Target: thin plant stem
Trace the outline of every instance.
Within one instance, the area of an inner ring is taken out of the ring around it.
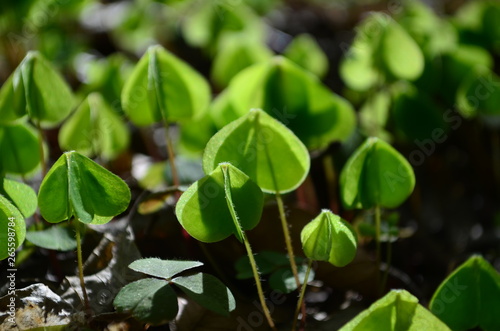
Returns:
[[[304,298],[309,277],[311,269],[312,269],[312,261],[313,260],[309,259],[305,276],[304,281],[301,287],[300,295],[298,300],[294,316],[292,327],[292,331],[295,331],[299,313],[303,305],[302,305]]]
[[[284,204],[281,195],[277,190],[276,195],[276,199],[278,206],[280,217],[282,227],[285,239],[286,247],[289,258],[292,271],[296,282],[297,288],[300,288],[301,283],[298,275],[298,271],[293,250],[292,241],[284,208]]]
[[[40,120],[36,120],[35,123],[38,133],[38,142],[40,158],[42,174],[42,178],[46,176],[47,170],[47,166],[45,160],[44,148],[43,143],[44,138],[43,135],[43,131],[40,124]]]
[[[383,275],[381,286],[382,292],[385,288],[387,283],[392,257],[392,249],[391,236],[389,232],[388,235],[387,247],[386,256],[386,261],[385,265],[386,265]]]
[[[82,252],[81,243],[81,226],[77,221],[75,224],[76,231],[77,251],[78,268],[80,283],[81,286],[84,299],[84,304],[87,311],[89,311],[90,307],[89,300],[84,281],[83,266]]]
[[[164,119],[164,124],[166,140],[166,147],[168,156],[168,160],[170,165],[173,183],[174,186],[178,188],[180,184],[180,182],[175,162],[175,155],[172,142],[169,133],[169,126],[168,122]],[[179,196],[178,191],[176,194],[177,198]]]
[[[254,258],[253,252],[247,238],[245,233],[243,231],[243,241],[247,252],[254,277],[256,283],[259,299],[262,306],[263,311],[268,323],[272,330],[276,330],[274,322],[272,319],[271,314],[265,300],[265,297],[263,291],[259,274],[258,269],[256,262]]]
[[[376,262],[377,282],[377,286],[379,286],[380,295],[384,289],[381,287],[380,278],[381,255],[381,241],[380,243],[381,237],[381,213],[380,206],[377,204],[375,207],[375,227],[376,233],[375,231],[376,251]]]

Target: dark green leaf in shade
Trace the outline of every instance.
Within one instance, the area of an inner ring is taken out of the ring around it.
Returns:
[[[42,216],[49,222],[56,223],[69,219],[74,216],[80,221],[84,223],[101,224],[106,223],[115,216],[123,212],[128,207],[131,197],[130,189],[123,180],[88,158],[76,152],[72,151],[63,154],[50,169],[41,184],[38,197],[38,202]]]
[[[24,218],[20,211],[8,200],[4,196],[0,195],[0,261],[10,256],[15,258],[15,249],[19,247],[23,243],[25,239],[26,227]],[[14,266],[9,264],[12,268]]]
[[[269,274],[277,269],[282,267],[289,266],[289,259],[287,255],[279,252],[271,251],[262,251],[254,255],[255,261],[257,265],[259,272],[262,275]],[[237,272],[236,278],[241,279],[245,279],[252,278],[253,274],[249,258],[246,255],[239,258],[235,263],[235,268]],[[297,257],[296,258],[297,265],[302,262],[301,258]]]
[[[176,285],[189,297],[202,306],[217,313],[225,316],[229,316],[229,312],[233,311],[236,306],[235,300],[230,290],[217,278],[211,275],[203,273],[198,273],[193,275],[183,277],[179,277],[172,279],[172,283]]]
[[[57,225],[41,231],[28,231],[26,234],[26,239],[37,246],[48,249],[62,251],[67,251],[76,249],[77,245],[74,229],[72,229],[64,225]]]
[[[154,279],[149,278],[139,280],[131,283],[122,288],[114,300],[113,304],[118,312],[130,312],[137,320],[153,325],[159,325],[164,324],[174,319],[178,311],[177,295],[166,280]]]
[[[34,130],[27,124],[16,124],[12,125],[0,126],[0,150],[2,151],[2,155],[0,159],[0,172],[19,174],[26,174],[36,169],[40,162],[39,139]]]
[[[292,191],[300,185],[307,175],[310,165],[310,158],[307,150],[303,143],[284,125],[260,109],[252,109],[246,115],[224,127],[211,138],[206,147],[203,160],[203,170],[208,174],[222,162],[228,162],[242,170],[247,175],[265,192],[273,193],[278,192],[282,193]]]
[[[287,294],[292,292],[297,289],[297,284],[294,276],[292,272],[291,268],[280,268],[271,274],[269,278],[269,286],[274,290]],[[307,271],[307,265],[298,265],[298,274],[301,285],[305,280],[305,275]],[[308,278],[308,282],[312,281],[315,276],[315,272],[311,268]]]
[[[160,278],[170,279],[175,275],[189,269],[204,265],[202,262],[194,261],[186,261],[166,260],[162,260],[158,258],[144,258],[133,262],[128,267],[136,271]]]
[[[467,330],[479,327],[483,330],[488,331],[500,330],[500,320],[498,312],[498,307],[500,307],[500,275],[485,259],[480,256],[473,256],[461,265],[443,281],[432,297],[429,307],[432,312],[453,330]]]

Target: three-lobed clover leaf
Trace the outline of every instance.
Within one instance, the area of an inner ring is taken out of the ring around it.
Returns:
[[[265,192],[274,193],[278,192],[282,193],[291,191],[298,187],[306,177],[310,167],[310,158],[307,150],[303,143],[284,125],[260,109],[252,109],[246,115],[224,127],[211,138],[206,147],[203,159],[203,170],[208,174],[222,162],[228,162],[237,167],[253,180]]]
[[[433,313],[453,330],[467,330],[479,327],[483,330],[488,331],[500,330],[500,320],[498,317],[498,307],[500,307],[500,275],[485,259],[480,256],[472,256],[444,280],[434,294],[429,305],[430,309]]]
[[[64,124],[59,133],[59,141],[60,145],[63,150],[75,150],[87,156],[99,155],[106,159],[113,159],[127,147],[129,142],[129,133],[127,128],[118,115],[107,103],[99,93],[93,92],[87,96],[87,97],[78,108]]]
[[[44,127],[52,127],[57,125],[69,114],[73,107],[74,103],[74,98],[70,88],[63,78],[39,52],[35,51],[30,51],[15,71],[7,80],[0,90],[0,124],[7,124],[27,115]]]
[[[351,225],[337,215],[333,214],[330,210],[323,210],[318,216],[304,227],[301,233],[301,240],[303,249],[305,254],[309,259],[319,261],[327,261],[332,264],[339,267],[345,266],[353,260],[356,254],[357,246],[357,236]]]
[[[123,212],[127,208],[131,198],[130,190],[123,180],[88,158],[77,152],[72,151],[63,154],[55,163],[49,171],[41,184],[38,197],[38,202],[41,214],[47,222],[58,223],[73,217],[84,223],[101,224],[106,223],[115,216]]]
[[[187,64],[160,46],[151,46],[140,60],[122,89],[122,105],[125,112],[134,124],[142,126],[156,123],[162,120],[175,121],[189,119],[200,116],[208,106],[210,99],[210,89],[205,79]]]
[[[156,258],[146,258],[131,263],[129,267],[134,270],[152,276],[160,278],[148,278],[133,282],[123,287],[115,298],[113,304],[118,311],[128,311],[139,320],[154,325],[164,324],[176,317],[178,310],[177,297],[171,285],[176,286],[190,298],[202,306],[219,314],[226,316],[235,308],[235,300],[229,289],[215,277],[204,273],[197,273],[185,276],[175,276],[182,272],[203,265],[203,263],[196,261],[185,261],[163,260]]]
[[[26,228],[24,217],[21,213],[8,199],[1,195],[0,196],[0,261],[10,256],[14,257],[14,250],[22,244],[25,238]],[[10,267],[14,267],[12,264]]]
[[[207,175],[190,186],[181,196],[176,207],[176,215],[183,228],[194,238],[203,242],[218,242],[234,233],[238,240],[243,241],[242,231],[252,229],[259,223],[262,212],[264,198],[261,189],[242,171],[228,163],[224,163],[219,165]]]
[[[380,331],[419,331],[423,330],[444,331],[450,331],[450,329],[430,312],[418,303],[418,299],[405,290],[393,290],[382,298],[375,302],[370,307],[359,314],[353,319],[341,328],[340,331],[363,331],[367,330]]]
[[[396,150],[386,142],[375,137],[371,137],[366,140],[354,153],[348,160],[342,170],[340,177],[340,188],[342,200],[344,204],[347,208],[361,208],[366,209],[371,208],[377,205],[388,208],[395,208],[405,201],[412,192],[415,185],[415,176],[412,168],[408,161]]]

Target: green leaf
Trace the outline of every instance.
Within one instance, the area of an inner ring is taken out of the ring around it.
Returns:
[[[202,262],[194,261],[186,261],[166,260],[162,260],[158,258],[146,258],[144,259],[136,260],[129,265],[129,268],[136,271],[160,278],[170,279],[173,276],[186,270],[200,266],[204,265]]]
[[[0,173],[2,172],[18,174],[26,174],[34,170],[40,164],[39,138],[31,127],[27,124],[17,124],[15,125],[0,126],[0,149],[2,152],[2,156],[0,159]]]
[[[343,267],[352,261],[356,255],[357,245],[357,236],[351,225],[337,215],[328,210],[323,210],[318,216],[304,227],[301,233],[301,240],[303,249],[306,256],[310,259],[320,261],[326,261],[338,267]]]
[[[229,164],[220,164],[210,173],[189,187],[180,198],[176,207],[176,215],[183,228],[194,238],[203,242],[218,242],[234,233],[240,241],[242,238],[242,231],[253,229],[260,221],[263,205],[263,194],[260,188],[245,174],[237,168]]]
[[[3,177],[0,181],[0,195],[2,195],[6,198],[22,213],[26,219],[35,213],[37,206],[37,196],[35,191],[29,186],[23,183],[12,180]]]
[[[26,234],[26,239],[37,246],[44,248],[53,250],[66,251],[74,250],[78,246],[75,237],[75,233],[73,229],[66,226],[52,226],[46,230],[38,231],[28,231]]]
[[[423,54],[417,43],[413,39],[398,23],[389,18],[388,19],[388,23],[384,30],[380,47],[381,57],[388,73],[397,79],[413,80],[417,78],[422,74],[424,67],[424,59]]]
[[[348,160],[341,172],[340,179],[341,194],[344,205],[348,208],[366,209],[371,208],[377,205],[388,208],[395,208],[405,201],[412,192],[415,185],[415,178],[413,170],[408,161],[397,151],[387,143],[377,138],[372,137],[367,139],[354,153]]]
[[[391,101],[389,93],[385,91],[381,91],[368,97],[366,101],[361,108],[359,112],[360,127],[367,136],[376,136],[381,138],[386,137],[390,134],[384,130],[389,116],[389,110],[391,105]]]
[[[102,224],[108,222],[113,217],[123,212],[128,206],[131,196],[130,190],[123,180],[88,158],[76,152],[72,151],[63,154],[56,162],[49,171],[42,182],[39,191],[38,202],[42,216],[49,222],[57,223],[75,216],[78,220],[84,223]]]
[[[256,64],[244,70],[234,77],[227,90],[229,100],[222,100],[230,103],[222,106],[227,107],[241,116],[246,114],[251,108],[260,108],[284,124],[310,149],[317,149],[324,148],[332,142],[346,139],[352,132],[355,126],[355,114],[351,105],[343,98],[333,93],[313,75],[287,59],[279,56],[264,63]]]
[[[271,58],[273,53],[262,43],[258,41],[253,42],[249,42],[242,33],[234,33],[224,38],[214,59],[211,74],[213,80],[219,87],[226,87],[234,76],[242,70],[253,64],[266,61]]]
[[[127,128],[115,111],[111,108],[99,93],[93,92],[87,96],[87,97],[72,116],[64,123],[59,133],[59,144],[63,150],[75,150],[87,156],[99,155],[106,159],[113,159],[127,147],[129,143],[129,133]]]
[[[12,203],[7,200],[4,196],[0,195],[0,244],[0,261],[10,256],[15,258],[14,253],[15,249],[19,247],[23,243],[25,238],[26,228],[23,215],[21,213]],[[9,266],[13,267],[10,263],[9,261]]]
[[[271,274],[269,278],[269,286],[274,290],[276,290],[286,294],[293,292],[297,289],[297,284],[291,268],[281,268]],[[301,284],[303,284],[305,280],[305,275],[307,271],[307,265],[298,265],[298,274]],[[315,272],[311,268],[308,278],[308,282],[312,281],[315,276]]]
[[[178,310],[177,296],[169,284],[165,280],[153,279],[148,278],[139,280],[131,283],[122,288],[115,298],[113,303],[118,312],[122,312],[126,311],[131,312],[134,317],[140,321],[154,325],[159,325],[164,324],[172,320],[176,317]]]
[[[70,112],[74,104],[74,100],[73,95],[68,85],[61,76],[39,52],[34,51],[30,51],[26,56],[18,67],[4,85],[0,91],[0,122],[4,124],[9,123],[16,119],[27,115],[32,119],[40,122],[41,126],[46,127],[53,127],[59,124]]]
[[[381,331],[419,331],[423,330],[444,331],[449,331],[450,329],[431,313],[419,304],[417,298],[404,290],[393,290],[374,303],[367,309],[359,314],[348,323],[341,328],[340,331],[366,331],[370,330]]]
[[[282,193],[292,191],[300,185],[307,175],[310,165],[310,159],[307,149],[301,142],[288,128],[259,109],[252,109],[246,115],[224,127],[211,138],[206,147],[203,160],[203,166],[205,173],[209,173],[222,162],[229,162],[240,169],[257,183],[263,191],[273,193],[278,192]]]
[[[235,300],[230,290],[217,278],[211,275],[203,273],[198,273],[196,274],[184,277],[179,277],[172,279],[172,283],[177,285],[186,295],[202,306],[217,313],[225,316],[229,316],[229,312],[233,311],[236,306]]]
[[[210,89],[206,80],[186,63],[176,57],[160,46],[151,46],[136,66],[133,72],[125,84],[122,93],[122,104],[125,112],[133,123],[140,126],[149,125],[164,120],[173,121],[189,119],[200,116],[207,109],[210,99]]]
[[[483,330],[488,331],[500,330],[500,320],[498,314],[498,307],[500,307],[500,275],[485,259],[480,256],[472,256],[444,280],[434,294],[430,303],[430,310],[453,330],[466,330],[479,327]]]
[[[271,251],[262,251],[254,255],[255,261],[257,265],[259,272],[262,275],[268,274],[280,267],[287,266],[290,264],[289,259],[287,255],[279,252]],[[241,279],[247,279],[253,277],[253,273],[250,261],[247,255],[244,255],[237,260],[235,264],[235,268],[237,272],[236,278]],[[296,257],[297,263],[301,263],[300,258]]]
[[[325,76],[328,70],[329,65],[327,56],[312,36],[308,34],[300,34],[294,38],[284,51],[283,55],[301,67],[321,78]]]

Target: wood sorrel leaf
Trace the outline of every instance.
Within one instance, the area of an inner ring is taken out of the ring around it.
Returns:
[[[134,317],[139,320],[154,325],[158,325],[165,324],[176,317],[178,310],[178,306],[176,294],[167,281],[158,279],[147,278],[133,282],[123,287],[115,298],[113,303],[118,312],[130,311]]]
[[[0,244],[0,261],[10,256],[14,257],[14,250],[24,242],[26,230],[26,227],[23,216],[19,210],[8,200],[4,196],[0,195]],[[15,267],[9,263],[9,267]]]
[[[2,152],[2,156],[0,159],[0,172],[19,174],[26,174],[32,171],[40,164],[39,139],[33,129],[27,124],[16,124],[12,125],[0,126],[0,149]]]
[[[3,177],[0,181],[0,195],[2,195],[6,198],[22,213],[25,218],[29,217],[35,213],[37,206],[37,196],[35,191],[29,186],[23,183],[12,180]]]
[[[172,283],[176,285],[189,297],[202,306],[217,313],[225,316],[229,316],[229,312],[233,311],[236,306],[235,300],[230,290],[217,278],[211,275],[203,273],[198,273],[193,275],[182,277],[177,277],[172,279]]]
[[[252,179],[265,192],[274,193],[278,192],[282,193],[292,191],[301,184],[307,175],[310,165],[310,159],[307,149],[297,137],[286,127],[260,109],[252,109],[246,115],[224,127],[211,138],[206,147],[203,159],[203,170],[208,174],[222,162],[228,162],[237,167]]]
[[[326,261],[338,267],[343,267],[352,261],[356,255],[357,245],[357,236],[350,224],[328,210],[323,210],[318,216],[304,227],[301,233],[301,240],[303,249],[306,256],[310,259],[318,261]]]
[[[102,224],[108,222],[113,217],[123,212],[128,206],[131,196],[129,188],[123,180],[88,158],[76,152],[72,151],[63,154],[55,163],[49,171],[41,184],[38,197],[38,202],[42,216],[49,222],[57,223],[75,216],[80,221],[84,223]]]
[[[375,137],[371,137],[366,140],[354,153],[348,160],[341,172],[340,179],[341,194],[344,205],[348,208],[368,209],[377,205],[388,208],[395,208],[405,201],[412,192],[415,184],[415,178],[413,170],[408,161],[397,151],[387,143]]]
[[[74,229],[64,225],[60,226],[52,226],[46,230],[38,231],[28,231],[26,234],[26,239],[37,246],[40,247],[53,250],[65,251],[74,250],[77,246]]]
[[[233,234],[242,242],[243,238],[242,231],[254,228],[260,220],[263,206],[263,194],[260,188],[243,172],[230,164],[224,163],[219,165],[210,173],[189,187],[180,198],[176,207],[176,215],[183,228],[194,238],[203,242],[217,242]]]
[[[194,261],[185,261],[167,260],[163,260],[156,258],[146,258],[144,259],[136,260],[129,265],[129,268],[136,271],[160,278],[170,279],[173,276],[186,270],[200,266],[204,265],[202,262]]]
[[[430,303],[430,310],[453,330],[464,330],[473,329],[479,326],[482,330],[489,331],[500,330],[500,320],[498,317],[498,307],[500,307],[500,275],[485,259],[480,256],[472,256],[444,280],[434,294]]]
[[[355,114],[350,103],[341,97],[333,93],[320,82],[318,78],[284,57],[276,57],[266,62],[256,64],[240,72],[231,82],[227,90],[228,98],[226,108],[234,111],[241,116],[246,114],[250,108],[260,108],[284,124],[310,149],[318,149],[326,147],[330,142],[347,139],[355,127]],[[222,121],[215,120],[216,124]]]
[[[118,115],[111,108],[99,93],[94,92],[89,95],[71,116],[63,125],[59,133],[59,141],[60,145],[63,150],[75,150],[87,156],[92,156],[99,155],[108,160],[114,158],[125,149],[127,148],[129,141],[129,133],[127,128]]]
[[[380,331],[419,331],[423,330],[450,331],[450,329],[430,312],[419,304],[417,298],[404,290],[393,290],[374,303],[341,328],[340,331],[363,331],[367,330]]]
[[[69,87],[62,77],[40,53],[36,51],[30,51],[26,56],[18,67],[4,85],[0,91],[0,121],[3,125],[26,115],[40,123],[44,127],[53,127],[60,123],[71,112],[74,102],[73,95]]]
[[[139,61],[130,77],[125,84],[122,93],[122,104],[125,112],[133,123],[140,126],[152,124],[162,120],[175,121],[200,116],[208,106],[210,99],[210,90],[208,84],[204,78],[187,64],[160,46],[152,46]]]
[[[325,76],[328,70],[329,65],[327,56],[312,36],[308,34],[302,34],[295,37],[283,52],[283,55],[301,67],[321,78]]]

